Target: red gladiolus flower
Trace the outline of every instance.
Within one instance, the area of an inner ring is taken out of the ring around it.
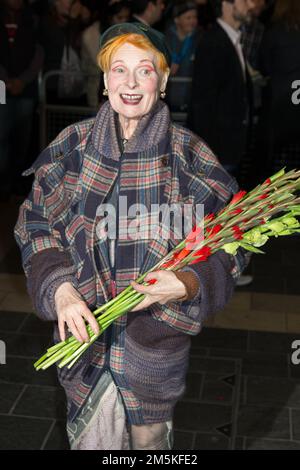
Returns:
[[[193,241],[200,236],[203,232],[202,233],[202,228],[200,227],[195,226],[192,230],[188,235],[186,238],[186,240],[191,241]]]
[[[271,184],[271,179],[269,178],[267,178],[263,184],[263,185],[267,185]]]
[[[223,228],[221,224],[218,224],[214,226],[215,227],[209,228],[207,230],[208,235],[209,233],[208,238],[211,238],[219,232]]]
[[[196,264],[202,261],[205,261],[206,259],[207,258],[200,259],[202,258],[198,259],[198,258],[189,262],[189,265]]]
[[[268,208],[272,209],[276,206],[275,205],[271,204],[267,206],[269,207]]]
[[[243,238],[243,233],[239,227],[238,226],[234,226],[233,228],[232,226],[232,229],[234,233],[234,235],[233,233],[235,239],[239,240]]]
[[[196,259],[188,263],[191,264],[195,264],[199,262],[206,261],[207,259],[211,254],[211,248],[207,246],[204,246],[204,247],[194,253],[194,256],[197,257]]]
[[[263,194],[259,196],[258,199],[261,200],[265,199],[270,195],[268,194]]]
[[[173,265],[174,261],[174,258],[172,258],[172,259],[164,263],[161,267],[162,268],[167,268]]]
[[[195,256],[199,257],[208,258],[211,254],[211,248],[209,246],[205,246],[195,252],[194,255]]]
[[[235,204],[241,200],[245,195],[247,192],[243,190],[241,190],[235,194],[230,202],[229,206],[230,205],[231,205]]]
[[[204,221],[208,222],[211,221],[215,218],[215,214],[211,214],[213,213],[206,215],[204,219]]]
[[[235,209],[228,214],[232,215],[236,215],[241,213],[242,211],[243,213],[243,209],[239,208],[237,208]]]
[[[191,231],[188,235],[186,239],[187,239],[186,249],[191,250],[192,250],[197,247],[197,246],[203,239],[203,231],[202,227],[194,227],[193,231]]]
[[[184,249],[179,252],[179,253],[174,255],[175,262],[176,261],[178,261],[184,258],[189,254],[190,254],[190,250],[189,250],[185,248]]]

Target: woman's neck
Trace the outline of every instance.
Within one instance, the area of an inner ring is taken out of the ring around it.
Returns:
[[[126,139],[129,140],[133,134],[137,126],[139,119],[133,119],[127,118],[121,115],[119,115],[120,128],[121,132],[121,137]]]

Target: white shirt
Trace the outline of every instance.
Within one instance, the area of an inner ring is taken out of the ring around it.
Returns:
[[[246,65],[245,60],[243,55],[241,41],[241,32],[236,30],[233,28],[227,23],[222,20],[222,19],[218,18],[217,21],[222,28],[226,33],[230,39],[234,46],[237,52],[241,65],[243,71],[244,77],[245,79]]]

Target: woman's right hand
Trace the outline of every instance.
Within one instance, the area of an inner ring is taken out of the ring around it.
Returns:
[[[66,339],[65,328],[65,322],[70,331],[79,342],[89,342],[89,337],[84,320],[85,319],[90,325],[95,334],[99,334],[99,326],[94,316],[82,299],[80,295],[70,282],[63,282],[57,289],[55,293],[55,305],[58,318],[58,326],[61,340],[63,341]]]

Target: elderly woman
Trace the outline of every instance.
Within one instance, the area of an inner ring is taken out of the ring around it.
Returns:
[[[168,109],[163,101],[171,60],[162,35],[141,23],[124,23],[110,27],[103,35],[98,60],[104,74],[105,90],[108,100],[100,109],[96,117],[70,126],[61,132],[25,174],[36,173],[32,191],[21,207],[15,234],[22,251],[23,265],[28,281],[28,288],[37,313],[42,319],[53,321],[55,342],[66,337],[65,327],[80,341],[88,341],[85,320],[98,333],[98,326],[91,311],[116,295],[131,282],[136,290],[145,294],[144,300],[131,312],[115,321],[71,369],[58,369],[59,379],[66,392],[68,403],[68,435],[72,449],[172,449],[172,421],[175,404],[184,394],[191,335],[199,333],[206,317],[224,306],[233,292],[235,280],[244,265],[244,255],[233,257],[223,252],[211,256],[207,262],[194,265],[176,273],[164,270],[151,272],[146,279],[158,279],[154,285],[143,286],[133,282],[138,275],[149,270],[177,243],[172,227],[169,237],[162,236],[163,221],[153,238],[124,237],[123,229],[140,218],[122,213],[121,198],[126,198],[128,208],[140,202],[147,209],[150,219],[143,218],[143,228],[151,224],[151,207],[155,205],[190,204],[194,209],[197,204],[203,204],[205,213],[211,213],[221,209],[237,189],[236,183],[226,172],[202,140],[187,130],[171,122]],[[109,202],[122,215],[116,240],[102,235],[103,214],[99,208]]]

